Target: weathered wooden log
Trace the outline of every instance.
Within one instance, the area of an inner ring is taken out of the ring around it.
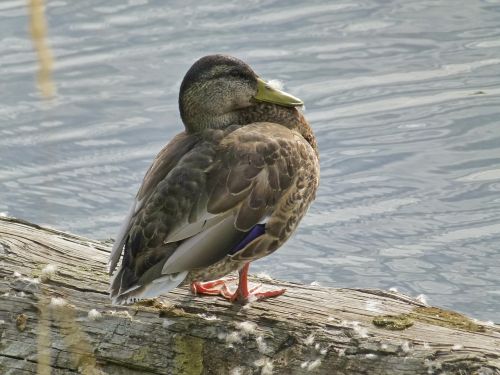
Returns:
[[[428,306],[402,294],[378,290],[342,289],[301,285],[273,280],[251,279],[267,286],[287,287],[286,294],[277,298],[242,306],[229,303],[221,298],[192,296],[187,288],[179,288],[161,298],[130,306],[112,306],[107,295],[108,279],[105,268],[110,245],[9,218],[0,218],[0,374],[7,374],[335,374],[500,374],[500,329],[498,325],[476,322],[456,313]]]

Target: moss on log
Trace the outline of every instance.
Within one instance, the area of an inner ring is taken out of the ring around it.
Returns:
[[[80,237],[9,218],[0,218],[0,374],[13,374],[285,374],[466,374],[487,375],[500,374],[500,326],[477,322],[457,313],[427,306],[405,295],[378,290],[329,288],[253,278],[252,282],[287,288],[286,294],[277,298],[244,306],[230,304],[221,298],[192,296],[187,288],[179,288],[161,298],[130,306],[112,306],[108,298],[108,277],[105,270],[110,244]]]

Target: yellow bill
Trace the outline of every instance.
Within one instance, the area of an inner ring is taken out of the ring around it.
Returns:
[[[304,102],[298,98],[280,90],[276,89],[272,87],[265,81],[258,77],[258,89],[256,95],[253,97],[258,101],[266,102],[289,107],[302,106]]]

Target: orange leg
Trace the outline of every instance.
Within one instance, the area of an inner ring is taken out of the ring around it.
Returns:
[[[239,271],[239,280],[238,287],[235,292],[231,292],[229,288],[224,280],[217,280],[206,282],[192,282],[191,289],[194,294],[220,295],[232,302],[237,302],[246,303],[254,299],[261,300],[282,295],[285,291],[285,289],[280,289],[262,292],[256,292],[260,287],[260,285],[249,290],[248,287],[248,276],[249,262]]]

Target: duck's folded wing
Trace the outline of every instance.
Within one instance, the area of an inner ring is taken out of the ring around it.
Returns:
[[[108,271],[111,275],[116,267],[120,259],[125,242],[135,217],[145,202],[154,191],[159,181],[163,180],[172,169],[185,154],[198,142],[198,138],[184,133],[180,133],[159,152],[152,164],[146,173],[141,186],[129,210],[127,215],[120,228],[112,248],[108,264]]]
[[[195,269],[212,264],[228,254],[239,259],[253,260],[264,255],[285,235],[287,220],[282,221],[275,217],[270,228],[272,236],[262,236],[259,251],[245,251],[246,246],[252,241],[245,241],[245,247],[237,246],[255,226],[271,217],[279,201],[287,194],[299,175],[309,168],[312,174],[317,167],[317,158],[308,143],[299,135],[280,125],[268,123],[257,123],[245,126],[229,134],[215,147],[216,151],[213,164],[207,173],[206,188],[200,194],[204,203],[195,208],[196,214],[191,216],[200,218],[172,231],[165,239],[165,243],[180,239],[184,240],[164,264],[162,274]],[[289,206],[294,208],[297,197],[289,196]],[[191,235],[181,237],[182,233]]]

